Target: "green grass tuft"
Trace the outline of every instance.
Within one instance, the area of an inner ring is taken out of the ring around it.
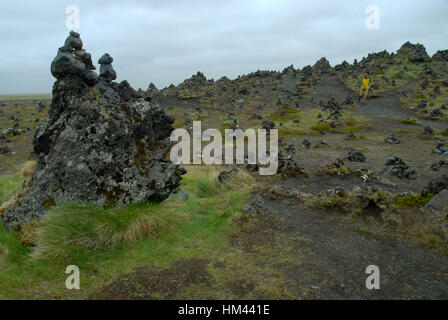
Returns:
[[[0,220],[0,261],[3,257],[7,262],[17,263],[15,264],[21,264],[26,258],[28,254],[28,250],[21,245],[16,235],[13,231],[8,230]]]
[[[213,196],[216,196],[220,191],[222,185],[221,185],[217,179],[212,179],[214,180],[208,179],[200,179],[198,182],[198,196],[201,198]]]
[[[311,126],[310,129],[316,131],[328,131],[332,128],[331,127],[329,123],[322,122],[318,122],[318,123]]]
[[[428,194],[427,196],[417,195],[412,194],[410,195],[397,197],[395,201],[395,206],[398,208],[405,208],[422,207],[426,205],[435,195],[436,194]]]
[[[411,125],[415,125],[419,124],[418,120],[414,119],[405,119],[407,120],[402,120],[401,122],[402,124]]]

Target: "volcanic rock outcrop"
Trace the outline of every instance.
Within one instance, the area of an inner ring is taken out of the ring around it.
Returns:
[[[36,129],[33,139],[34,152],[37,157],[37,165],[32,179],[19,194],[16,203],[0,216],[8,227],[19,229],[23,224],[41,217],[51,207],[67,201],[84,201],[107,207],[146,201],[163,201],[180,186],[182,176],[187,171],[167,159],[172,144],[169,140],[174,120],[161,109],[131,95],[123,99],[122,95],[125,88],[111,81],[111,74],[101,78],[93,76],[91,61],[86,52],[81,56],[74,51],[82,50],[82,42],[78,34],[72,32],[52,64],[51,69],[57,80],[53,88],[53,99],[50,107],[47,121]],[[111,59],[101,59],[106,65],[110,65]]]

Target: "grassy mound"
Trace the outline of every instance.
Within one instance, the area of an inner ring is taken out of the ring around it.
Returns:
[[[146,237],[156,237],[170,226],[174,226],[186,218],[182,211],[182,204],[174,199],[164,206],[162,213],[159,206],[149,203],[143,203],[115,209],[109,209],[87,204],[67,203],[53,209],[42,220],[37,235],[37,245],[32,256],[39,258],[47,258],[57,256],[66,256],[79,251],[88,250],[98,250],[119,247],[126,244],[131,244]]]

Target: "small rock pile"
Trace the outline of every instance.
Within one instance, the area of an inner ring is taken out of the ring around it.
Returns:
[[[111,81],[115,80],[117,77],[117,75],[115,71],[112,66],[113,58],[107,53],[106,53],[99,59],[98,63],[102,66],[100,66],[100,76],[101,78],[106,80]]]
[[[404,44],[402,46],[397,52],[397,54],[403,56],[408,57],[411,62],[416,63],[423,62],[427,62],[431,60],[424,46],[420,44],[413,44],[408,41]]]
[[[442,167],[446,166],[447,168],[448,166],[448,159],[444,159],[434,163],[431,165],[431,169],[434,171],[440,171]]]
[[[98,74],[93,71],[97,68],[93,65],[91,55],[83,49],[83,43],[78,32],[71,31],[63,46],[59,48],[56,56],[51,65],[51,72],[54,77],[60,80],[69,75],[78,75],[83,81],[83,82],[89,86],[94,86],[99,80]]]
[[[434,131],[431,127],[428,127],[424,128],[424,130],[422,134],[425,135],[433,135]]]
[[[323,57],[317,61],[312,68],[312,71],[318,74],[326,74],[331,70],[331,66],[328,60],[324,57]]]
[[[285,177],[300,177],[307,176],[303,168],[299,167],[295,160],[293,158],[297,148],[294,144],[289,144],[285,150],[279,151],[278,158],[278,169],[277,173]]]
[[[399,178],[412,179],[416,179],[417,177],[417,172],[413,169],[408,166],[401,158],[397,157],[392,157],[387,160],[386,165],[385,163],[386,167],[382,172],[383,176],[395,176]]]
[[[444,155],[448,154],[448,148],[444,142],[445,141],[439,141],[437,146],[434,150],[435,153],[440,155]]]
[[[392,144],[400,144],[401,141],[393,134],[391,134],[391,135],[387,137],[384,141],[385,143]]]
[[[341,116],[342,116],[341,108],[334,98],[332,98],[326,103],[328,104],[323,105],[322,110],[325,112],[329,112],[330,114],[327,120],[332,120],[330,119],[336,120]]]
[[[264,199],[258,194],[256,194],[242,210],[242,214],[246,214],[250,213],[260,215],[267,215],[271,213],[271,211],[267,206],[265,203]]]
[[[274,121],[272,119],[268,119],[262,122],[262,128],[266,130],[268,135],[270,135],[271,130],[276,128]]]

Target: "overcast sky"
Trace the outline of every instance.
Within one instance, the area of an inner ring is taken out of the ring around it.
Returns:
[[[423,43],[431,55],[439,49],[448,49],[448,0],[392,0],[371,0],[367,1],[341,0],[316,1],[284,0],[132,0],[123,1],[103,0],[88,1],[64,0],[2,0],[0,4],[0,94],[29,93],[49,93],[55,79],[50,75],[50,64],[69,32],[66,26],[66,7],[73,4],[78,6],[80,11],[80,33],[86,50],[92,54],[95,65],[102,54],[107,52],[115,58],[113,65],[118,75],[117,81],[128,80],[133,87],[146,89],[149,83],[153,82],[160,88],[172,83],[177,84],[200,70],[209,78],[217,79],[224,75],[232,78],[258,69],[281,70],[291,64],[300,68],[315,61],[324,56],[334,65],[346,60],[352,63],[354,58],[361,58],[369,53],[386,49],[393,53],[406,41]],[[375,4],[380,10],[380,30],[370,30],[366,28],[366,7]]]

